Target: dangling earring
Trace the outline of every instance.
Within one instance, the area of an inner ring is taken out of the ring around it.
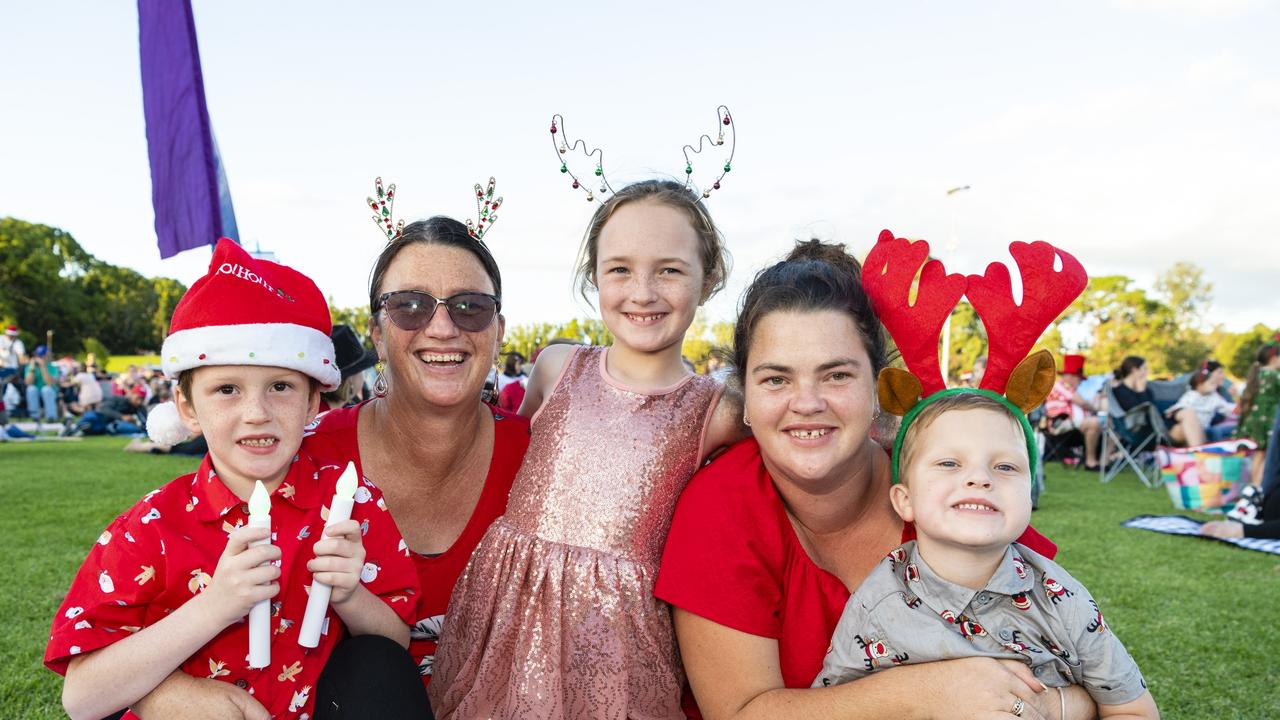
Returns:
[[[385,397],[388,392],[388,384],[384,375],[384,364],[380,361],[375,364],[376,377],[374,385],[374,392],[377,397]]]
[[[748,427],[752,426],[751,425],[749,419],[745,413],[744,412],[743,419],[743,424]]]

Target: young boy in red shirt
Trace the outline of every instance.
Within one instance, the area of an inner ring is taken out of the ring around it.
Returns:
[[[179,380],[176,402],[153,410],[147,426],[156,442],[171,443],[185,430],[203,434],[210,448],[199,469],[151,492],[107,527],[84,562],[55,618],[45,658],[46,666],[66,676],[62,702],[72,718],[101,718],[137,702],[178,669],[191,676],[235,683],[275,718],[313,717],[317,680],[344,627],[353,635],[381,635],[406,647],[419,588],[415,570],[377,489],[366,483],[357,487],[351,520],[324,527],[342,466],[318,464],[299,450],[305,425],[316,415],[320,391],[338,386],[327,304],[312,280],[288,267],[253,259],[229,239],[217,245],[207,276],[197,281],[177,305],[161,355],[165,373]],[[333,587],[327,618],[317,648],[302,648],[297,638],[313,579]],[[270,664],[264,668],[248,667],[249,632],[245,617],[257,601],[271,601]],[[248,501],[256,480],[271,494],[271,530],[247,527]]]

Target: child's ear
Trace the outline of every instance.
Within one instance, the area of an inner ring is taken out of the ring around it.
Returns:
[[[313,383],[309,399],[306,424],[310,424],[315,418],[319,411],[321,396],[320,386]]]
[[[202,434],[200,425],[194,405],[191,401],[182,391],[180,387],[176,387],[173,392],[175,405],[180,419],[185,427],[195,436]]]
[[[899,482],[891,486],[890,493],[891,503],[897,513],[904,522],[914,522],[914,513],[911,504],[909,491],[903,483]]]

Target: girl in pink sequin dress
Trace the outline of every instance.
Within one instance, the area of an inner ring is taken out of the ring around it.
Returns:
[[[615,337],[611,347],[550,346],[538,357],[520,413],[532,417],[530,449],[512,487],[507,512],[492,525],[456,585],[444,623],[448,628],[436,657],[430,693],[437,718],[683,718],[680,705],[684,677],[679,664],[669,608],[651,594],[676,499],[709,450],[731,442],[738,429],[736,413],[719,402],[721,386],[709,377],[690,374],[681,361],[681,344],[699,306],[724,284],[725,262],[720,236],[699,198],[677,183],[649,180],[623,189],[598,208],[587,231],[579,271],[582,289],[597,289],[602,318]]]

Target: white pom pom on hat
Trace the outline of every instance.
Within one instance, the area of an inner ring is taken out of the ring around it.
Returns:
[[[180,372],[204,366],[249,365],[280,367],[298,371],[317,380],[325,392],[336,389],[342,382],[330,336],[332,325],[325,297],[310,278],[287,266],[253,258],[232,239],[219,239],[206,275],[195,282],[176,306],[160,356],[164,375],[176,380]]]
[[[168,401],[155,406],[147,415],[146,427],[148,435],[153,442],[163,445],[172,446],[189,438],[191,434],[180,418],[174,402]]]

